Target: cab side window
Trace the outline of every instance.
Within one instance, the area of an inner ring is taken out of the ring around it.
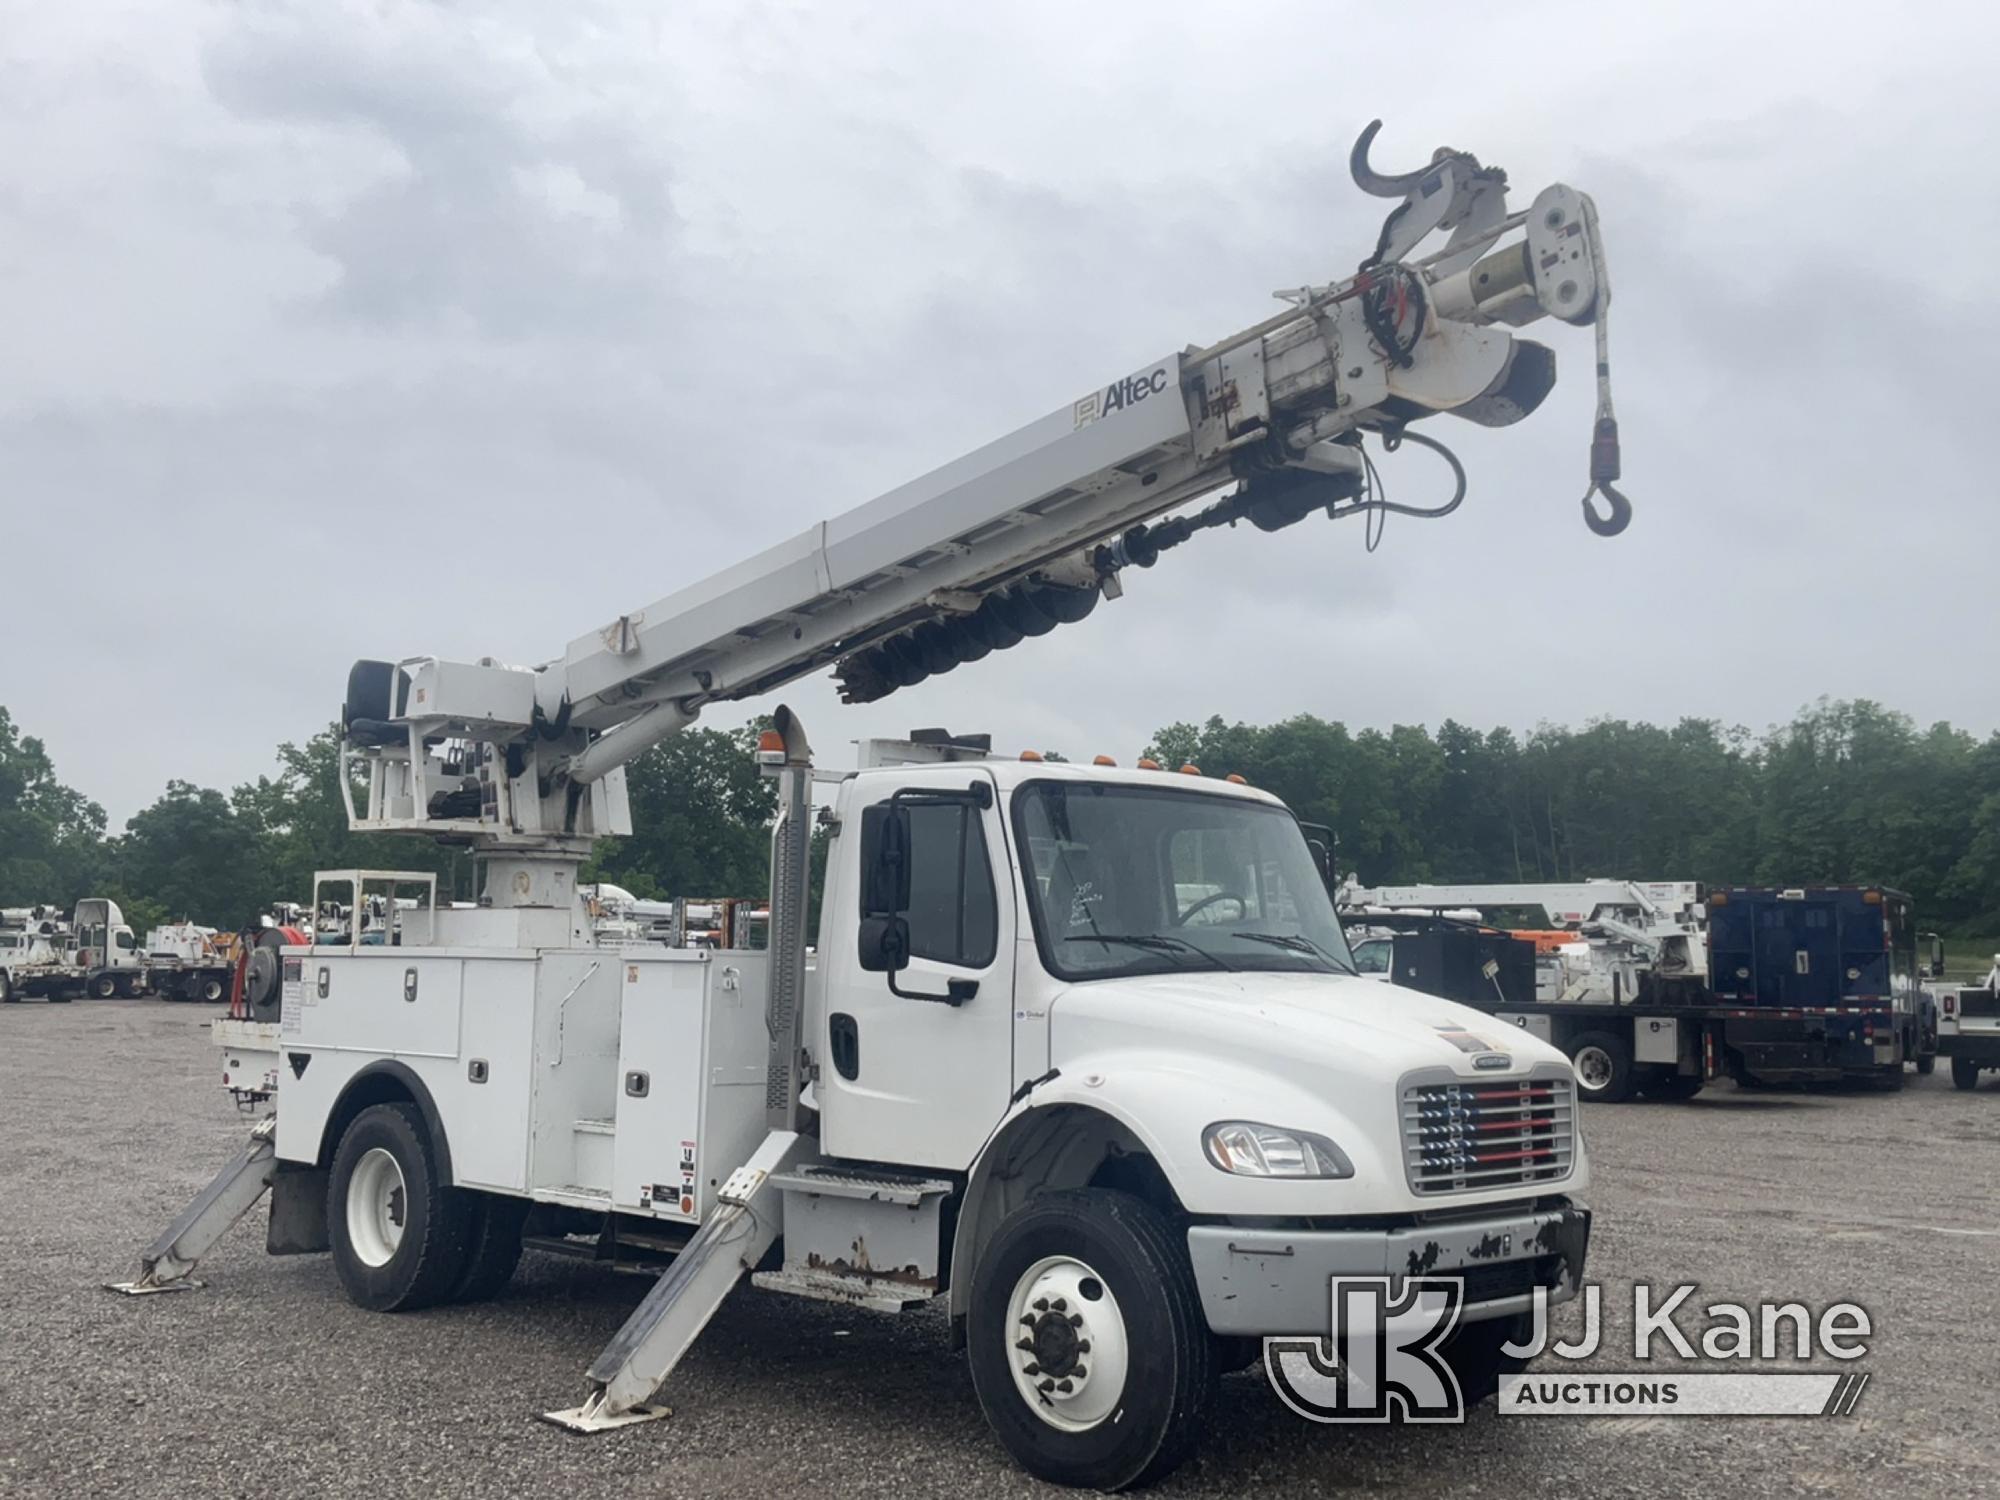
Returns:
[[[910,906],[907,912],[911,956],[960,967],[983,968],[993,963],[997,947],[997,899],[981,814],[977,808],[961,802],[915,803],[908,805],[909,832]],[[873,866],[878,820],[864,817],[861,861],[864,869]]]

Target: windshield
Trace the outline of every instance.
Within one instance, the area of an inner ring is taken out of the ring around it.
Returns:
[[[1213,793],[1122,784],[1048,781],[1028,783],[1013,798],[1017,838],[1029,861],[1027,889],[1038,947],[1050,972],[1070,980],[1197,969],[1356,972],[1322,879],[1295,818],[1283,807]]]

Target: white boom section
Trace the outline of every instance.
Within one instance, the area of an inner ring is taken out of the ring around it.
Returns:
[[[1613,920],[1648,928],[1664,925],[1687,927],[1705,924],[1705,888],[1698,882],[1629,882],[1610,879],[1563,883],[1425,884],[1365,888],[1350,883],[1339,892],[1339,906],[1349,910],[1383,909],[1440,912],[1458,909],[1486,911],[1511,908],[1540,908],[1555,928],[1576,928],[1595,920]]]
[[[370,776],[366,807],[348,809],[354,829],[420,832],[530,857],[573,857],[595,836],[630,831],[620,766],[718,701],[753,696],[837,662],[846,698],[864,702],[1075,620],[1122,591],[1120,575],[1206,527],[1244,519],[1272,531],[1312,514],[1355,515],[1380,502],[1365,484],[1361,434],[1400,435],[1407,424],[1442,411],[1495,427],[1521,419],[1554,384],[1553,354],[1504,330],[1546,317],[1601,327],[1610,293],[1590,199],[1561,184],[1543,190],[1525,215],[1504,212],[1505,176],[1453,151],[1405,178],[1382,178],[1365,166],[1370,129],[1355,153],[1354,174],[1365,190],[1403,199],[1360,274],[1282,294],[1288,309],[1211,345],[1164,356],[1072,399],[1040,420],[741,563],[578,636],[558,659],[533,668],[421,658],[358,664],[349,685],[343,758]],[[1201,515],[1148,528],[1150,519],[1237,480],[1240,487]],[[1402,261],[1435,228],[1454,232],[1429,259]],[[1601,401],[1593,474],[1602,466],[1608,405]]]

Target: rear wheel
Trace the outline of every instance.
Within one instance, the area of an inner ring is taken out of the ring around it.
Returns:
[[[967,1334],[973,1383],[988,1421],[1016,1461],[1037,1477],[1065,1485],[1112,1490],[1153,1483],[1177,1467],[1194,1449],[1216,1387],[1215,1343],[1206,1326],[1183,1241],[1160,1210],[1128,1194],[1098,1188],[1047,1193],[1018,1209],[1000,1225],[976,1272]]]
[[[371,1106],[356,1117],[342,1136],[330,1173],[327,1214],[334,1263],[346,1293],[356,1304],[374,1311],[405,1311],[431,1305],[451,1296],[467,1264],[470,1205],[466,1194],[443,1183],[423,1116],[414,1104],[399,1102]]]
[[[1935,1052],[1917,1055],[1914,1060],[1917,1073],[1921,1076],[1929,1076],[1934,1073],[1937,1059]]]
[[[221,979],[211,976],[201,979],[190,987],[194,995],[204,1002],[213,1003],[220,1001],[224,997],[225,987]]]
[[[99,975],[88,982],[88,992],[93,998],[106,999],[113,997],[117,987],[117,977],[108,972]]]
[[[457,1302],[487,1301],[504,1289],[512,1277],[522,1252],[522,1227],[530,1205],[529,1200],[486,1193],[470,1193],[467,1260],[449,1300]]]
[[[1978,1085],[1979,1065],[1969,1058],[1953,1057],[1951,1070],[1953,1085],[1960,1090],[1974,1090]]]
[[[1633,1060],[1630,1045],[1625,1039],[1610,1031],[1589,1031],[1574,1038],[1569,1049],[1581,1097],[1592,1102],[1622,1103],[1632,1095],[1635,1086]]]
[[[137,998],[141,992],[142,984],[141,977],[135,974],[120,976],[117,982],[117,991],[120,996],[126,998]]]

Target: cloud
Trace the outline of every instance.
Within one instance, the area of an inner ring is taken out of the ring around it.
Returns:
[[[1217,533],[1172,555],[1084,624],[856,711],[819,681],[790,689],[822,745],[932,722],[992,730],[1002,743],[1127,756],[1168,720],[1317,713],[1361,723],[1710,716],[1762,725],[1820,693],[1862,694],[1986,731],[2000,712],[1965,689],[1961,663],[1992,658],[2000,627],[1964,574],[2000,542],[1984,459],[1995,111],[1973,60],[1991,55],[1996,23],[1983,9],[1939,7],[1923,35],[1825,14],[1809,32],[1737,6],[1619,14],[1571,3],[1538,11],[1534,60],[1459,26],[1457,44],[1366,66],[1322,7],[1118,10],[907,8],[328,4],[27,13],[0,41],[0,319],[23,356],[0,364],[0,497],[13,553],[9,604],[36,642],[0,668],[0,702],[51,745],[64,774],[123,819],[173,776],[228,786],[331,716],[352,657],[420,652],[539,661],[594,625],[890,488],[1149,360],[1264,317],[1272,288],[1343,275],[1369,247],[1383,207],[1346,184],[1343,155],[1364,111],[1388,116],[1379,156],[1391,168],[1447,140],[1507,166],[1522,197],[1559,175],[1596,195],[1618,286],[1612,347],[1635,527],[1607,544],[1578,524],[1592,399],[1587,335],[1548,328],[1564,377],[1543,411],[1506,432],[1437,422],[1472,471],[1465,508],[1440,524],[1395,517],[1373,556],[1354,525]],[[1399,498],[1422,498],[1442,482],[1414,452],[1385,468]]]

